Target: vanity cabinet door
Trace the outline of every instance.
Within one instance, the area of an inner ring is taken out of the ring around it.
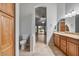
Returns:
[[[57,45],[56,34],[54,34],[54,42],[57,47]]]
[[[60,45],[60,36],[56,34],[55,35],[55,40],[54,38],[55,42],[55,44],[58,48]]]
[[[57,45],[59,48],[60,44],[60,37],[61,36],[57,35]]]
[[[61,50],[65,53],[66,53],[67,45],[66,41],[67,43],[66,38],[65,36],[61,36]]]
[[[79,44],[78,47],[78,52],[77,50],[78,53],[78,57],[79,55]]]
[[[78,45],[70,41],[67,41],[67,55],[72,56],[77,56],[78,54]],[[71,39],[73,38],[68,38]]]

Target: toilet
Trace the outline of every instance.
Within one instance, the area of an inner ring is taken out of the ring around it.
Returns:
[[[22,40],[21,42],[20,40],[21,50],[24,50],[25,46],[26,40]]]
[[[21,50],[24,50],[25,49],[25,45],[27,41],[28,36],[26,35],[22,35],[22,39],[23,38],[20,42],[21,48]]]

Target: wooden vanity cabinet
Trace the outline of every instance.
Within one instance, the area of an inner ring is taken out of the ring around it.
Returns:
[[[72,56],[79,56],[79,40],[75,38],[69,37],[63,35],[57,34],[54,33],[54,42],[55,46],[57,46],[65,55]]]
[[[60,36],[57,34],[53,35],[55,36],[54,39],[55,45],[58,47],[60,47]]]
[[[60,41],[61,45],[60,43],[60,48],[66,55],[66,51],[67,47],[66,48],[67,44],[67,41],[65,36],[61,36],[61,41],[60,39],[61,43]]]
[[[79,41],[76,39],[71,38],[67,38],[67,55],[74,56],[79,56]]]
[[[67,55],[74,56],[78,55],[77,54],[77,45],[70,42],[67,42]]]

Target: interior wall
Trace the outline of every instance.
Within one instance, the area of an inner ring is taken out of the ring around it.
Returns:
[[[58,32],[59,30],[59,19],[60,21],[62,17],[63,18],[65,15],[65,3],[57,3],[57,28],[56,26]]]
[[[31,33],[31,29],[32,19],[32,13],[31,15],[32,10],[31,12],[29,8],[26,4],[20,4],[20,19],[19,17],[20,21],[20,25],[19,23],[20,27],[19,26],[20,30],[20,35],[24,35],[28,37]],[[29,10],[28,11],[28,9],[29,9]]]
[[[27,38],[30,34],[30,51],[33,51],[34,41],[34,36],[33,35],[34,29],[33,26],[34,28],[34,23],[32,23],[33,21],[33,6],[32,5],[27,3],[23,3],[23,5],[21,2],[20,7],[20,35],[25,35]]]
[[[57,18],[58,20],[64,16],[65,14],[65,3],[57,3]]]
[[[50,4],[52,5],[48,5],[47,8],[47,46],[49,44],[50,40],[50,39],[52,35],[55,30],[56,29],[54,29],[57,22],[56,18],[57,16],[57,5],[55,4]]]
[[[56,20],[57,12],[57,8],[55,3],[50,4],[48,3],[43,3],[45,4],[41,3],[29,3],[23,4],[25,3],[22,4],[21,2],[20,7],[20,23],[21,21],[20,26],[21,26],[20,31],[20,35],[25,34],[29,33],[28,34],[30,33],[31,35],[31,42],[30,40],[31,44],[30,43],[31,47],[30,47],[32,52],[33,50],[34,52],[35,42],[36,44],[35,39],[35,8],[41,6],[39,7],[44,7],[42,6],[47,7],[47,46],[49,42],[51,37],[54,30],[53,31],[55,24],[56,26]],[[24,25],[24,23],[25,23],[25,24]],[[27,24],[26,25],[26,23],[27,23]],[[27,31],[26,32],[26,30],[27,30]]]

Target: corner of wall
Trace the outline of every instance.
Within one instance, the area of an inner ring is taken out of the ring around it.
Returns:
[[[15,25],[16,23],[15,30],[15,36],[16,34],[15,39],[15,55],[18,56],[19,56],[19,4],[18,3],[14,6],[16,6],[15,9],[16,9],[15,12],[16,10],[15,15],[15,21],[16,19]]]

